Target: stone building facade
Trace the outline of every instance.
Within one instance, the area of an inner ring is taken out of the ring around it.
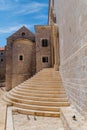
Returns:
[[[26,80],[31,77],[37,72],[43,69],[44,68],[54,67],[55,66],[57,70],[58,68],[58,55],[57,55],[59,52],[56,53],[55,49],[56,50],[58,51],[58,46],[56,46],[52,43],[55,43],[55,39],[57,41],[58,36],[57,35],[57,31],[56,26],[40,26],[36,25],[35,28],[35,35],[29,30],[25,27],[23,27],[20,29],[15,33],[8,38],[7,37],[6,54],[6,90],[9,90]],[[57,36],[57,38],[55,37]]]
[[[18,30],[18,31],[8,38],[7,38],[6,55],[6,60],[7,58],[6,63],[6,90],[10,90],[11,89],[22,82],[26,80],[35,74],[36,70],[36,60],[35,62],[36,56],[35,41],[35,37],[33,33],[29,31],[26,27],[22,27],[22,28]]]
[[[5,47],[1,47],[3,48],[0,48],[0,86],[2,86],[2,85],[5,81],[6,67],[6,54]]]
[[[21,28],[16,32],[9,37],[7,39],[7,43],[5,53],[7,55],[4,55],[6,60],[6,63],[3,62],[5,66],[4,67],[6,71],[5,73],[3,69],[1,69],[4,74],[4,75],[6,78],[6,85],[5,83],[6,89],[7,91],[11,89],[24,81],[31,77],[37,72],[43,69],[44,68],[54,67],[55,62],[55,58],[51,58],[55,56],[55,51],[52,49],[54,45],[53,44],[55,38],[50,37],[53,35],[52,33],[56,34],[57,33],[56,29],[55,29],[51,26],[40,26],[36,25],[35,28],[35,34],[34,34],[29,30],[25,27],[24,26]],[[1,76],[3,76],[2,74],[1,72]],[[2,65],[1,62],[0,65]],[[52,30],[54,31],[51,31]]]
[[[43,68],[47,68],[52,67],[51,52],[51,43],[50,45],[51,41],[51,30],[50,26],[35,26],[35,28],[36,34],[35,32],[36,36],[36,70],[37,72]]]
[[[49,3],[49,25],[54,25],[56,24],[59,30],[59,37],[60,55],[60,65],[59,69],[63,82],[65,88],[70,101],[83,115],[87,117],[87,0],[50,0]]]

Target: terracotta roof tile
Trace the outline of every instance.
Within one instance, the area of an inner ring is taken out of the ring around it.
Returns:
[[[6,50],[5,49],[5,47],[0,47],[0,51]]]

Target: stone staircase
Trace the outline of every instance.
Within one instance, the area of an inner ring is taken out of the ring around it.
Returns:
[[[54,70],[53,68],[46,68],[48,69],[44,69],[39,72],[31,78],[14,88],[10,91],[3,97],[4,101],[11,105],[15,106],[17,110],[17,112],[19,112],[23,114],[31,115],[42,116],[55,117],[59,117],[60,115],[60,107],[65,107],[70,105],[67,98],[64,88],[63,89],[61,78],[59,72]]]

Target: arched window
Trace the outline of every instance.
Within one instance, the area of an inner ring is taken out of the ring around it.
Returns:
[[[22,36],[25,36],[25,32],[22,32]]]
[[[20,55],[19,58],[20,61],[23,61],[23,55]]]
[[[3,59],[1,57],[1,62],[3,62]]]
[[[47,47],[48,45],[48,39],[42,39],[42,47]]]

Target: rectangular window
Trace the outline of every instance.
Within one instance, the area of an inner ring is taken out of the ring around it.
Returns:
[[[42,57],[42,61],[43,63],[48,62],[48,57]]]
[[[48,39],[42,39],[42,47],[47,47],[48,45]]]

